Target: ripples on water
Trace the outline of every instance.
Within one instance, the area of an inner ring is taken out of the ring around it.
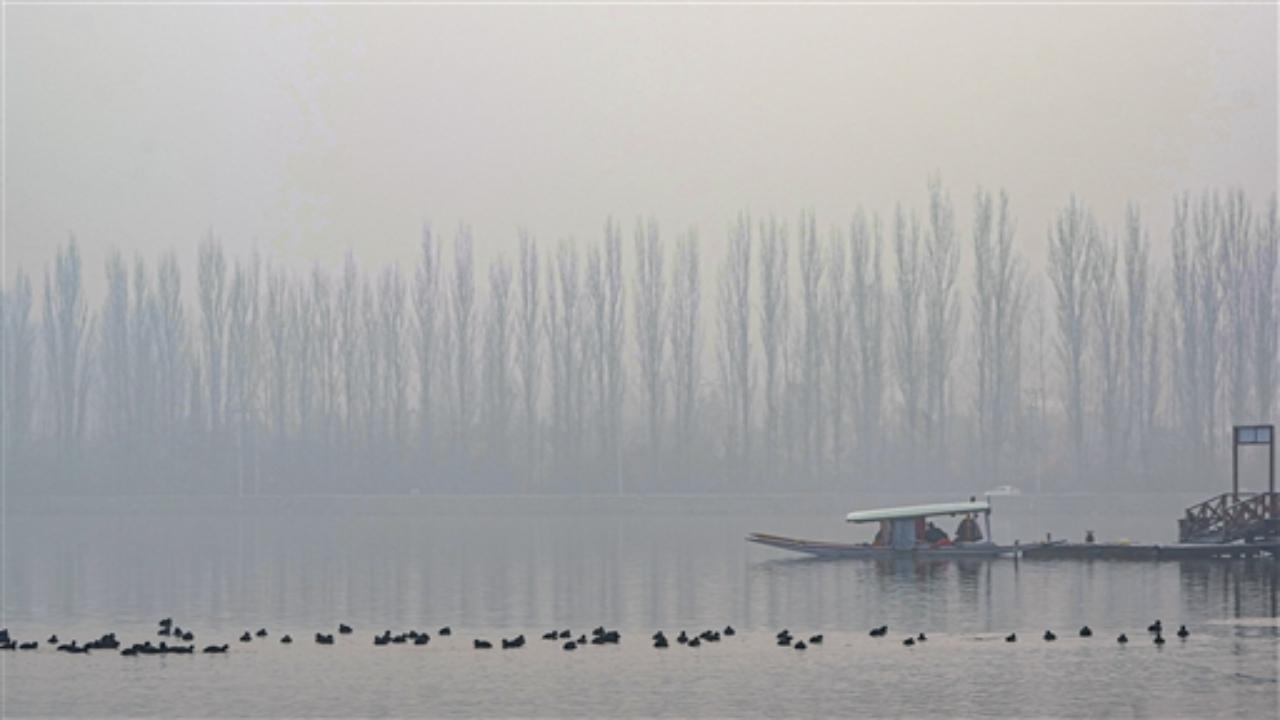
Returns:
[[[837,540],[862,533],[838,522],[843,512],[787,502],[772,511],[764,501],[672,513],[665,508],[562,510],[478,501],[442,510],[419,498],[420,511],[220,514],[177,513],[95,514],[8,513],[5,620],[16,638],[42,640],[38,653],[3,653],[4,712],[10,715],[542,715],[825,715],[1274,716],[1280,653],[1276,562],[889,562],[804,560],[742,541],[753,529]],[[1074,537],[1086,526],[1108,539],[1125,535],[1168,540],[1174,515],[1167,507],[1059,512],[1012,503],[996,526],[998,539],[1039,537],[1046,528]],[[155,638],[156,620],[167,615],[196,632],[196,645],[230,642],[228,656],[122,658],[110,651],[71,657],[42,646],[49,634],[85,640],[112,629],[127,643]],[[584,632],[600,623],[623,631],[622,644],[567,652],[537,637],[555,627]],[[698,648],[652,649],[648,637],[657,628],[697,630],[737,626],[738,636]],[[430,631],[429,646],[373,647],[371,637],[384,629]],[[804,652],[774,646],[773,633],[786,626],[799,635],[823,632],[827,641]],[[498,638],[522,632],[531,638],[523,650],[472,651],[472,637]],[[340,620],[357,628],[330,648],[313,644],[314,631],[335,629]],[[1171,629],[1167,646],[1156,649],[1144,629],[1157,616]],[[239,644],[241,631],[268,627],[271,637]],[[906,649],[902,636],[928,632],[928,643]],[[1194,633],[1184,644],[1170,634],[1182,622]],[[867,628],[889,624],[886,639],[867,638]],[[1038,639],[1047,627],[1062,638],[1051,644]],[[1075,637],[1083,623],[1096,631],[1091,640]],[[453,638],[434,637],[441,625],[453,625]],[[1134,641],[1124,648],[1113,641],[1122,630]],[[290,647],[277,642],[286,631],[296,639]],[[1018,631],[1019,643],[1002,642],[1009,631]]]

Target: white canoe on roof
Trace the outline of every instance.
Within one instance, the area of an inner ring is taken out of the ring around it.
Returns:
[[[946,515],[989,512],[991,507],[987,501],[973,501],[909,506],[852,512],[846,516],[846,521],[857,523]]]

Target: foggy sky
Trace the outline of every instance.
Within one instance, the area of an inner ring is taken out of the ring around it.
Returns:
[[[90,290],[100,287],[102,258],[110,245],[149,257],[175,246],[189,268],[199,239],[212,230],[234,256],[256,246],[267,255],[335,265],[348,247],[367,264],[412,259],[424,220],[449,235],[460,220],[473,225],[479,256],[514,251],[518,226],[545,238],[598,238],[606,216],[654,215],[668,238],[696,224],[708,254],[718,257],[728,223],[740,209],[794,220],[802,208],[816,209],[819,226],[845,225],[858,204],[888,215],[897,201],[923,206],[928,176],[937,172],[951,191],[964,238],[975,185],[1009,188],[1020,248],[1039,267],[1050,214],[1075,190],[1110,228],[1118,228],[1126,201],[1141,202],[1152,218],[1157,257],[1163,257],[1170,197],[1181,190],[1238,186],[1261,202],[1277,189],[1277,12],[1275,7],[469,7],[465,8],[9,7],[5,31],[7,123],[6,278],[18,263],[38,273],[70,231],[82,241]]]

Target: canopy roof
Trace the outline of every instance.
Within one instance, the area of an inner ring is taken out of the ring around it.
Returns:
[[[973,501],[897,507],[854,512],[849,513],[845,519],[849,522],[860,523],[886,520],[905,519],[942,515],[951,515],[967,513],[989,513],[991,506],[987,501]]]

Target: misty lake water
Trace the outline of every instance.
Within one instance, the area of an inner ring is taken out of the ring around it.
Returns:
[[[917,501],[921,498],[417,499],[251,501],[246,509],[194,509],[187,503],[11,508],[5,512],[5,623],[17,640],[41,639],[39,651],[2,653],[4,715],[295,716],[427,715],[432,716],[973,716],[1275,716],[1278,698],[1277,564],[1273,561],[1189,562],[1019,561],[930,562],[810,561],[743,541],[750,530],[821,539],[869,539],[870,530],[840,522],[849,509]],[[1185,497],[997,498],[994,531],[997,540],[1079,537],[1090,528],[1101,538],[1172,542]],[[230,654],[126,658],[110,651],[71,656],[43,645],[49,634],[85,641],[114,630],[126,644],[156,637],[156,621],[167,615],[196,634],[195,646],[227,642]],[[538,637],[550,628],[587,632],[599,624],[622,631],[622,643],[569,651]],[[697,648],[654,649],[648,637],[655,631],[720,629],[731,623],[740,633]],[[371,638],[385,629],[429,631],[430,645],[374,647]],[[1157,648],[1144,628],[1154,619],[1191,628],[1192,637]],[[824,633],[825,643],[802,651],[775,646],[774,633],[785,627],[802,636]],[[519,633],[529,638],[522,650],[472,650],[473,638],[501,639]],[[356,627],[330,647],[313,643],[315,631],[332,632],[340,621]],[[271,635],[241,644],[239,634],[261,626]],[[904,636],[924,631],[928,642],[904,648]],[[866,630],[889,625],[886,639],[870,638]],[[1055,643],[1039,639],[1046,628],[1061,635]],[[1095,629],[1092,639],[1076,636],[1084,623]],[[1133,640],[1125,647],[1114,642],[1121,631]]]

